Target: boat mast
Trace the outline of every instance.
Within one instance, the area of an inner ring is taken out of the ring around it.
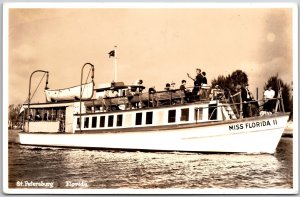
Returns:
[[[27,116],[27,114],[28,112],[29,114],[30,113],[30,109],[31,95],[31,82],[33,74],[38,73],[36,72],[41,72],[47,74],[46,77],[46,84],[45,89],[48,89],[48,84],[49,72],[47,71],[41,70],[37,70],[33,72],[32,73],[30,76],[29,84],[28,99],[28,108],[27,113],[26,113],[24,113],[26,118]],[[27,130],[29,133],[29,123],[30,119],[28,117],[28,121]]]
[[[82,96],[83,92],[82,89],[82,85],[83,71],[86,65],[90,65],[92,69],[92,73],[91,78],[94,86],[94,65],[93,65],[90,63],[85,63],[82,68],[81,71],[81,75],[80,90],[80,112],[79,116],[80,116],[79,120],[79,124],[80,132],[82,132],[81,127],[81,116],[82,108],[81,110],[82,106]]]
[[[115,47],[114,52],[114,71],[115,69],[114,77],[114,81],[117,82],[117,46],[113,46]]]

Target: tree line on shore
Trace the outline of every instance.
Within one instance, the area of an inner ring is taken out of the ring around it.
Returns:
[[[237,70],[226,76],[222,75],[220,75],[215,79],[212,80],[212,87],[216,86],[217,85],[222,89],[228,90],[229,91],[225,91],[225,95],[228,99],[229,97],[228,93],[234,94],[240,91],[241,86],[245,86],[248,82],[248,77],[246,73],[241,70]],[[291,112],[290,116],[290,120],[292,120],[293,116],[293,105],[292,88],[290,84],[284,83],[282,79],[277,76],[279,75],[274,75],[276,76],[272,76],[265,82],[264,86],[264,90],[266,90],[270,85],[275,92],[275,94],[274,98],[277,98],[279,92],[280,86],[281,88],[282,94],[281,94],[283,101],[284,108],[286,112]],[[238,102],[240,101],[235,101]]]

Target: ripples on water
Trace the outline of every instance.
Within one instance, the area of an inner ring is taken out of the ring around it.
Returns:
[[[159,188],[176,188],[193,189],[216,188],[238,188],[242,189],[247,188],[292,188],[292,138],[282,138],[278,147],[275,155],[263,154],[207,154],[193,153],[163,152],[136,152],[114,151],[76,149],[42,148],[31,146],[23,146],[16,144],[9,144],[9,188],[21,188],[16,186],[17,181],[50,182],[54,182],[54,188],[68,188],[65,181],[70,181],[74,183],[83,182],[89,187],[81,186],[75,188],[101,189],[132,188],[152,189]]]

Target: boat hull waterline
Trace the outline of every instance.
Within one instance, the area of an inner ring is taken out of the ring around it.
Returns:
[[[256,117],[249,118],[233,122],[231,121],[206,125],[201,126],[200,122],[198,127],[190,127],[174,129],[175,128],[149,131],[139,131],[138,128],[134,131],[123,132],[121,128],[119,132],[100,132],[87,133],[89,132],[81,133],[27,133],[25,132],[19,133],[20,144],[27,145],[31,145],[55,147],[93,148],[136,150],[159,151],[175,151],[198,152],[257,153],[274,153],[281,137],[288,119],[288,114],[284,113],[281,115],[275,114],[274,116]]]

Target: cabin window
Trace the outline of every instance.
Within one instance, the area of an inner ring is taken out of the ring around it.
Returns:
[[[108,127],[113,127],[113,123],[114,117],[115,116],[111,115],[109,116],[108,117]]]
[[[183,108],[185,109],[181,109],[181,121],[188,121],[189,119],[189,108]]]
[[[57,115],[57,111],[52,108],[50,114],[50,119],[52,120],[56,120]]]
[[[46,110],[44,110],[43,119],[44,120],[46,121],[51,120],[50,114],[50,110],[48,109]]]
[[[146,112],[146,124],[152,124],[153,118],[153,112]]]
[[[121,115],[117,115],[117,126],[122,126],[122,123],[123,115],[119,114]]]
[[[136,119],[135,124],[137,125],[141,125],[142,123],[142,113],[136,113]]]
[[[89,117],[85,117],[84,122],[84,128],[88,128],[89,126]]]
[[[176,120],[176,110],[169,110],[168,113],[168,123],[174,123]]]
[[[209,107],[209,120],[216,120],[217,118],[217,104],[210,104]]]
[[[80,128],[80,118],[77,118],[77,123],[76,128]]]
[[[101,116],[100,119],[100,127],[104,127],[105,125],[105,116]]]
[[[195,108],[195,120],[202,120],[203,118],[203,108]]]
[[[97,117],[95,116],[96,117],[92,117],[92,128],[96,128],[97,122]]]

